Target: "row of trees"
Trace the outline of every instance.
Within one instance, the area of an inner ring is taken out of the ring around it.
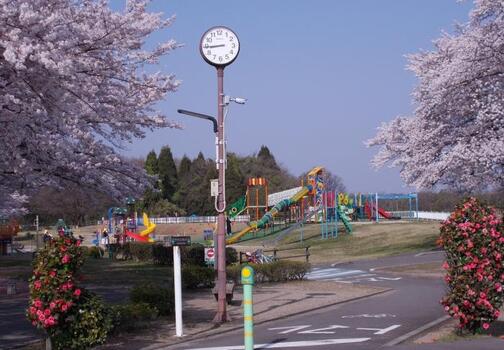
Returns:
[[[210,195],[210,181],[218,177],[215,162],[211,159],[205,159],[202,153],[192,160],[185,155],[180,161],[174,160],[170,147],[166,146],[161,149],[158,157],[153,150],[147,156],[144,167],[148,174],[158,177],[158,181],[154,189],[146,192],[140,206],[152,215],[211,215],[215,213],[214,202]],[[246,192],[246,180],[250,177],[262,177],[267,179],[270,193],[298,186],[301,179],[292,175],[284,168],[277,163],[274,156],[266,146],[262,146],[257,154],[242,156],[232,153],[227,154],[226,185],[226,203],[231,204]],[[340,178],[328,172],[328,185],[332,188],[344,191],[344,186]]]

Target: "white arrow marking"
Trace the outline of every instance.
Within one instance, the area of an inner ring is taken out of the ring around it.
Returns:
[[[378,335],[382,335],[388,333],[388,332],[398,328],[402,325],[393,325],[384,329],[372,328],[357,328],[357,330],[361,330],[378,331],[373,333],[373,334]]]
[[[348,338],[346,339],[328,339],[313,341],[307,341],[285,342],[275,343],[259,344],[255,344],[254,348],[257,349],[288,348],[304,347],[315,346],[319,346],[340,344],[359,343],[364,342],[369,340],[371,338]],[[193,350],[245,350],[244,346],[224,346],[220,347],[213,347],[190,349]]]
[[[280,334],[287,334],[289,333],[298,331],[305,328],[311,327],[311,325],[303,325],[299,326],[290,326],[282,327],[268,328],[268,330],[286,330],[282,332],[277,333]]]
[[[337,329],[344,329],[349,328],[348,326],[336,325],[331,325],[331,326],[324,328],[322,328],[298,332],[298,334],[333,334],[336,333],[328,330]]]
[[[403,277],[398,277],[394,278],[390,277],[376,277],[382,280],[386,280],[393,281],[401,280],[402,278]]]

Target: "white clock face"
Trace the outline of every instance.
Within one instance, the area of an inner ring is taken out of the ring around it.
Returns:
[[[226,27],[215,27],[210,29],[202,36],[200,44],[200,51],[204,59],[209,63],[213,65],[224,66],[233,62],[237,56],[240,48],[239,41],[235,33]]]

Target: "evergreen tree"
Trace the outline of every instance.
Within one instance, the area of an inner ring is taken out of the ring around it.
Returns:
[[[156,154],[154,150],[152,150],[147,155],[144,167],[148,175],[155,175],[159,172],[157,155]]]
[[[161,181],[161,189],[163,198],[172,201],[174,193],[176,192],[178,180],[177,175],[177,171],[170,147],[165,145],[161,150],[159,155],[158,162],[158,170],[159,178]]]
[[[238,157],[235,154],[231,153],[227,155],[226,183],[226,201],[228,204],[232,203],[238,199],[239,197],[243,196],[246,190],[245,182],[245,178],[240,170]]]
[[[180,207],[187,211],[189,209],[187,205],[187,197],[190,191],[191,183],[192,179],[191,172],[192,161],[185,155],[184,155],[179,165],[178,174],[178,187],[176,192],[173,197],[173,201]]]

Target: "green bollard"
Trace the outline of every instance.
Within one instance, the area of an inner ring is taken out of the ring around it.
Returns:
[[[244,340],[245,350],[254,350],[253,327],[253,308],[252,287],[254,283],[254,271],[252,267],[248,266],[244,266],[241,271],[241,282],[243,286],[243,295],[244,317]]]

